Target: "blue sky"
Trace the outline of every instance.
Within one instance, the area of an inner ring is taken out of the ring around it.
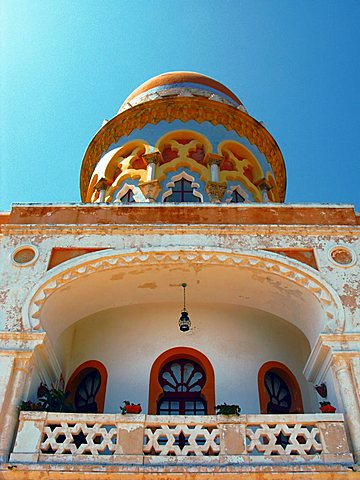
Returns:
[[[360,1],[355,0],[104,0],[2,0],[0,14],[1,46],[1,107],[0,210],[9,210],[11,202],[79,202],[79,174],[83,153],[104,119],[113,117],[128,94],[148,78],[167,71],[186,70],[201,72],[226,84],[243,102],[252,116],[263,121],[280,146],[286,162],[288,181],[286,203],[353,203],[360,210],[360,161],[359,157],[360,129]]]

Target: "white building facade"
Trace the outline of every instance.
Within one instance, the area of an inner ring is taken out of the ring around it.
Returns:
[[[202,75],[179,71],[151,79],[130,95],[115,118],[105,123],[89,145],[82,164],[80,183],[82,203],[63,205],[13,205],[11,212],[1,215],[1,317],[0,448],[3,478],[152,478],[155,474],[164,478],[304,478],[304,473],[321,478],[357,478],[360,455],[360,400],[359,217],[349,205],[285,205],[286,171],[280,149],[265,127],[249,115],[238,98],[223,85]],[[67,391],[66,408],[39,407],[37,395],[40,383],[54,393]],[[180,331],[178,320],[184,308],[182,284],[186,284],[186,310],[192,323],[187,331]],[[121,414],[119,409],[124,400],[141,405],[142,412]],[[215,405],[239,405],[241,415],[227,415]],[[320,413],[319,402],[330,403],[332,413]]]

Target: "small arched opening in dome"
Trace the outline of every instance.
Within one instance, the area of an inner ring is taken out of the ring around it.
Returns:
[[[225,199],[226,203],[246,203],[248,200],[248,194],[239,186],[233,186],[229,191],[228,189]]]
[[[220,181],[239,181],[254,197],[255,201],[262,202],[262,195],[258,184],[264,177],[264,171],[256,157],[243,145],[240,143],[235,141],[225,140],[219,144],[218,151],[224,158],[223,162],[220,164],[219,171]]]
[[[170,182],[165,185],[169,189],[163,193],[162,200],[163,202],[188,203],[198,203],[203,202],[203,195],[198,191],[200,184],[195,182],[195,178],[189,174],[185,171],[184,171],[172,177]]]
[[[126,182],[122,187],[117,193],[114,200],[114,203],[135,203],[136,201],[136,193],[137,195],[139,189],[134,185],[130,185]]]

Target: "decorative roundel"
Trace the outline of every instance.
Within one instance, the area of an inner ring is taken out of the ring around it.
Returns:
[[[24,267],[32,265],[37,259],[39,255],[38,249],[34,246],[29,244],[25,244],[18,247],[12,252],[11,256],[11,260],[13,264],[20,267]]]
[[[338,266],[345,268],[350,267],[355,264],[356,260],[356,255],[354,251],[348,247],[342,246],[338,246],[330,249],[329,253],[329,257],[333,263],[334,263]]]

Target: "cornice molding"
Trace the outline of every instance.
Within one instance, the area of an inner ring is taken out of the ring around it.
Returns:
[[[360,332],[348,333],[340,332],[335,334],[334,333],[320,334],[313,348],[304,368],[303,372],[306,379],[311,382],[322,383],[329,368],[335,357],[340,357],[345,361],[355,357],[360,357]]]
[[[302,235],[306,236],[313,235],[331,235],[332,237],[348,235],[360,237],[360,226],[352,225],[339,225],[335,226],[331,225],[304,225],[296,224],[292,225],[280,224],[270,224],[266,225],[252,224],[226,224],[222,225],[216,224],[142,224],[58,224],[54,225],[38,224],[8,224],[3,229],[4,235],[24,235],[43,234],[47,236],[55,236],[60,234],[73,235],[84,234],[84,232],[90,234],[104,234],[104,232],[111,234],[118,233],[122,235],[138,233],[150,235],[161,234],[206,234],[210,231],[212,235],[217,234],[222,235],[242,235],[246,234],[251,235],[257,234],[266,235]]]
[[[135,128],[140,130],[147,124],[156,124],[164,120],[170,123],[176,120],[187,122],[191,120],[201,123],[207,121],[214,125],[223,125],[228,131],[233,130],[240,136],[246,138],[262,152],[269,162],[274,173],[279,190],[280,201],[284,202],[286,186],[286,174],[284,160],[278,145],[269,132],[257,121],[246,113],[234,107],[216,102],[212,102],[205,98],[180,97],[176,98],[156,100],[137,105],[117,115],[100,129],[91,141],[85,153],[81,168],[80,181],[81,199],[85,200],[88,186],[94,169],[101,157],[113,143],[117,142],[123,136],[128,136]]]
[[[0,355],[26,355],[34,350],[36,346],[42,345],[46,338],[46,332],[32,332],[24,331],[20,332],[10,331],[0,331]]]

